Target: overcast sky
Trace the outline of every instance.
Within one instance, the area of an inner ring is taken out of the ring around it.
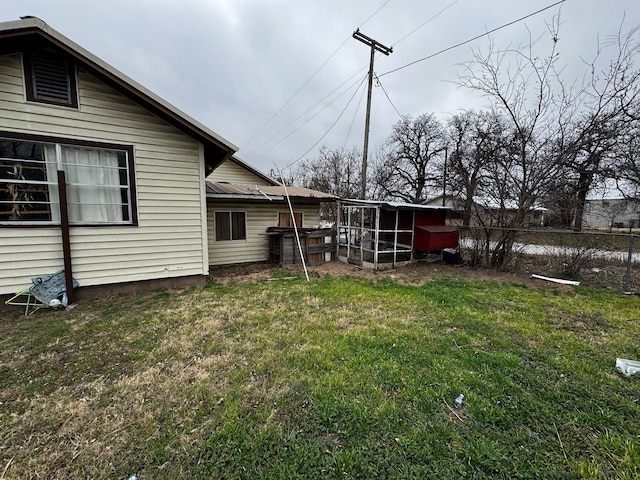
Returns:
[[[86,0],[2,0],[2,21],[15,20],[24,15],[35,16],[238,146],[237,156],[264,171],[287,166],[303,158],[316,158],[320,147],[363,149],[366,85],[370,48],[351,37],[355,29],[393,49],[391,56],[377,55],[374,69],[382,84],[373,88],[370,152],[376,150],[385,140],[400,116],[433,113],[443,120],[464,109],[481,107],[487,102],[474,92],[456,86],[456,79],[463,73],[462,64],[472,58],[472,49],[487,50],[487,37],[405,68],[409,64],[553,4],[555,0],[295,0],[113,0],[97,2]],[[640,23],[640,2],[636,0],[567,0],[562,4],[490,35],[497,48],[517,47],[533,35],[542,51],[548,50],[552,41],[548,26],[558,14],[561,23],[557,46],[565,76],[578,78],[601,44],[618,31],[624,18],[625,31]]]

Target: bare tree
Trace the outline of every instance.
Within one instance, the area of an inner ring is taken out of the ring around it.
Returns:
[[[463,205],[463,226],[469,226],[474,212],[475,199],[488,180],[490,168],[496,164],[496,160],[504,156],[507,143],[505,122],[498,113],[487,111],[478,112],[472,111],[467,111],[453,116],[447,123],[447,132],[449,148],[448,162],[446,166],[448,187],[453,196],[462,199]]]
[[[585,118],[579,119],[576,126],[575,139],[562,153],[562,160],[564,168],[564,179],[573,197],[573,205],[574,209],[571,224],[576,231],[580,231],[582,227],[586,200],[590,192],[599,184],[605,181],[607,177],[614,175],[615,167],[611,162],[619,139],[620,132],[617,118],[598,119],[596,114],[591,113]]]
[[[300,163],[296,171],[296,185],[302,186],[333,194],[342,198],[357,198],[360,191],[360,162],[361,154],[356,150],[332,150],[322,146],[317,158]]]
[[[556,85],[557,76],[555,68],[557,36],[552,29],[552,39],[548,55],[540,57],[534,50],[536,42],[532,41],[527,45],[519,48],[500,51],[491,43],[487,52],[475,51],[473,60],[465,66],[467,73],[459,79],[460,85],[479,91],[491,100],[494,110],[504,118],[509,137],[508,155],[496,159],[490,169],[492,174],[483,191],[495,207],[496,226],[501,227],[492,255],[492,265],[500,269],[508,263],[516,236],[516,229],[525,225],[536,202],[546,193],[559,169],[559,164],[551,153],[558,130],[558,120],[562,113],[557,110]]]
[[[580,89],[574,94],[565,91],[564,103],[576,109],[571,120],[563,123],[558,140],[562,159],[567,175],[567,179],[575,194],[575,209],[573,223],[574,229],[580,230],[582,226],[586,199],[593,188],[607,179],[624,177],[625,163],[622,153],[626,150],[626,144],[633,140],[631,132],[637,120],[638,104],[640,100],[640,71],[635,63],[640,51],[639,30],[636,28],[624,33],[621,28],[616,35],[599,47],[593,61],[588,64],[588,71]],[[601,67],[603,53],[614,50],[614,57]]]
[[[446,141],[443,127],[439,120],[432,114],[423,114],[414,119],[409,116],[405,116],[393,126],[392,132],[386,142],[385,147],[379,155],[375,167],[374,180],[383,197],[413,203],[423,203],[433,191],[429,189],[440,179],[433,174],[437,170],[435,164],[443,158]]]
[[[636,199],[640,199],[640,119],[634,120],[630,123],[626,132],[620,140],[616,153],[617,162],[617,174],[616,179],[618,183],[619,189],[624,195]]]

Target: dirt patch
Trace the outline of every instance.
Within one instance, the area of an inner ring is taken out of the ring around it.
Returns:
[[[354,276],[371,280],[390,279],[402,284],[413,285],[419,285],[427,281],[445,277],[461,277],[469,280],[480,281],[491,281],[501,283],[508,283],[515,282],[537,287],[564,290],[572,288],[531,278],[528,273],[497,272],[489,269],[475,269],[464,266],[452,265],[442,262],[416,262],[396,268],[387,270],[368,270],[337,261],[334,261],[307,267],[311,278]],[[304,270],[301,264],[283,267],[266,264],[253,264],[249,265],[238,265],[213,269],[210,274],[211,280],[224,283],[230,281],[244,283],[250,283],[294,276],[304,276]]]

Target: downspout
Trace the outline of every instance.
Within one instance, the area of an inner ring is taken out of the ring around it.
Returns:
[[[202,249],[202,269],[203,275],[208,276],[210,267],[208,233],[209,232],[208,217],[207,182],[206,178],[207,174],[207,166],[204,146],[201,142],[199,145],[199,173],[200,183],[199,181],[201,196],[200,194],[201,212],[201,236],[200,234]],[[169,276],[169,272],[167,271],[167,277]]]

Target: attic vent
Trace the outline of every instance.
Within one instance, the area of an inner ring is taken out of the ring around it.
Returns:
[[[34,101],[76,107],[77,103],[75,91],[75,77],[73,67],[66,61],[54,56],[39,54],[31,54],[28,61],[25,64],[28,76],[31,80],[28,85],[27,92],[29,100]]]

